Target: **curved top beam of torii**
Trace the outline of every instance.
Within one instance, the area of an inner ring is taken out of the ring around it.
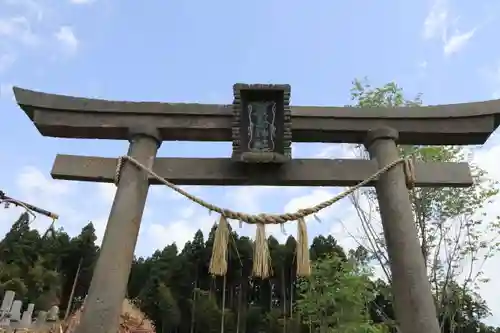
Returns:
[[[181,103],[143,102],[128,102],[81,98],[40,92],[14,87],[14,94],[17,102],[33,122],[42,135],[54,137],[104,139],[128,139],[128,129],[139,124],[156,124],[164,140],[197,141],[231,141],[232,105]],[[490,101],[420,107],[368,108],[361,110],[345,107],[292,106],[292,126],[294,142],[329,142],[362,143],[368,130],[382,126],[389,126],[399,131],[401,144],[432,145],[456,145],[483,144],[500,123],[500,99]]]

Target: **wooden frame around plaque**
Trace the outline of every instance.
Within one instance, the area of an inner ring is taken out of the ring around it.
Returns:
[[[232,129],[233,147],[232,160],[249,163],[283,163],[291,159],[291,146],[292,138],[290,100],[290,85],[259,84],[244,84],[238,83],[233,86],[234,97],[233,104],[233,120]]]

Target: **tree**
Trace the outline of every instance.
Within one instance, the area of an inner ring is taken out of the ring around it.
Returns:
[[[183,252],[186,257],[186,261],[191,264],[190,274],[193,278],[192,287],[192,296],[191,319],[191,333],[194,332],[195,320],[194,314],[196,310],[196,290],[198,289],[200,272],[203,270],[203,259],[202,261],[205,246],[204,241],[204,237],[202,231],[198,230],[195,235],[193,241],[186,244]]]
[[[29,213],[23,213],[14,223],[3,239],[0,243],[0,261],[10,264],[16,264],[24,273],[37,260],[38,254],[35,248],[40,239],[40,236],[36,230],[31,230],[30,227]]]
[[[341,332],[351,327],[355,332],[383,332],[394,327],[390,289],[386,280],[374,280],[370,257],[373,253],[368,249],[361,246],[346,253],[333,236],[316,236],[309,250],[314,261],[313,280],[297,280],[295,266],[296,241],[291,235],[283,245],[273,238],[268,238],[273,269],[272,278],[265,280],[255,279],[251,277],[253,241],[232,231],[229,249],[229,272],[224,286],[223,279],[210,276],[208,266],[213,240],[213,229],[205,243],[202,232],[197,232],[191,242],[186,243],[179,254],[175,243],[158,250],[147,258],[136,258],[133,263],[127,294],[154,323],[159,333],[182,333],[221,332],[222,311],[224,311],[224,333],[258,333],[265,332],[288,333],[309,333],[321,327],[317,322],[335,323],[324,327],[334,332]],[[5,251],[0,262],[0,291],[14,290],[24,302],[34,302],[39,311],[57,303],[64,310],[77,274],[74,311],[87,292],[98,250],[94,243],[95,235],[92,224],[86,225],[78,236],[70,237],[61,229],[44,236],[31,229],[22,218],[0,244],[0,248],[7,249],[17,242],[23,251]],[[490,327],[481,322],[487,311],[486,305],[472,292],[463,293],[462,285],[452,282],[449,288],[449,313],[442,313],[442,321],[447,332],[464,333],[497,333],[498,328]],[[326,290],[335,291],[330,299],[321,294]],[[320,304],[323,312],[313,311],[311,307]],[[226,307],[222,310],[222,296],[226,296]],[[24,260],[17,260],[20,253],[26,253]],[[77,275],[78,266],[84,271]]]
[[[64,276],[63,290],[61,300],[61,309],[66,310],[66,306],[69,305],[68,311],[78,308],[82,303],[86,295],[91,282],[94,267],[98,252],[98,247],[94,244],[97,238],[95,234],[95,229],[92,222],[83,227],[79,235],[69,241],[69,245],[63,242],[59,246],[58,251],[61,257],[59,269]],[[75,287],[73,292],[73,285],[77,279]],[[73,297],[72,301],[69,297]]]
[[[482,276],[481,265],[499,251],[498,233],[499,229],[499,217],[486,214],[484,209],[498,193],[495,182],[487,178],[485,171],[472,164],[471,169],[475,184],[468,188],[415,188],[410,194],[422,251],[428,270],[429,279],[431,283],[443,332],[456,332],[455,324],[452,319],[466,305],[463,300],[468,299],[476,301],[476,320],[483,318],[488,314],[486,306],[475,291],[483,283],[487,282]],[[374,190],[370,189],[358,192],[350,197],[361,221],[367,242],[362,243],[376,259],[383,271],[387,282],[391,280],[383,236],[381,230]],[[355,103],[353,112],[362,112],[355,108],[387,106],[391,107],[404,106],[419,106],[423,103],[420,95],[408,100],[403,94],[403,90],[393,82],[376,89],[366,81],[354,80],[351,96]],[[410,155],[417,160],[426,161],[458,162],[471,161],[471,152],[464,147],[441,146],[401,146],[401,155]],[[367,157],[367,153],[362,146],[357,146],[353,149],[357,156]],[[461,308],[456,306],[457,302],[461,304]]]
[[[312,332],[325,333],[382,332],[382,326],[372,324],[365,305],[376,297],[371,289],[370,272],[365,266],[353,260],[343,260],[339,257],[330,254],[325,256],[314,263],[311,277],[302,279],[299,284],[299,293],[301,298],[297,301],[297,308],[303,319],[304,323],[311,326]]]

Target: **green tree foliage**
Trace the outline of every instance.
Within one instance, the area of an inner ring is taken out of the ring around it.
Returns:
[[[58,305],[64,313],[68,302],[79,261],[83,263],[76,286],[74,296],[75,300],[82,300],[86,295],[92,276],[92,271],[98,249],[94,243],[96,239],[92,222],[83,228],[81,234],[74,238],[70,238],[67,233],[61,229],[41,235],[35,230],[31,229],[29,223],[29,214],[23,213],[0,243],[0,292],[7,290],[13,290],[23,301],[35,303],[36,308],[46,309],[53,305]]]
[[[192,241],[187,242],[180,252],[175,243],[157,251],[147,258],[136,258],[133,263],[127,294],[154,322],[159,333],[221,333],[222,297],[225,293],[224,333],[289,333],[336,332],[385,333],[395,329],[389,288],[386,283],[373,277],[369,250],[361,247],[346,252],[332,236],[318,236],[313,239],[310,249],[313,266],[311,278],[297,280],[295,274],[295,239],[290,236],[283,245],[270,236],[268,241],[271,253],[273,276],[267,280],[253,279],[251,275],[253,242],[233,231],[231,250],[229,256],[229,272],[225,286],[223,277],[213,277],[208,274],[208,261],[212,252],[213,229],[205,240],[202,231],[196,232]],[[79,306],[88,289],[98,249],[94,244],[95,232],[91,223],[84,227],[78,236],[71,238],[62,229],[44,237],[23,222],[27,216],[21,216],[1,242],[0,283],[1,290],[12,289],[26,302],[35,302],[40,310],[57,303],[64,313],[79,264],[80,270],[75,288],[73,309]],[[457,284],[449,308],[453,308],[453,331],[447,330],[442,332],[473,333],[494,333],[496,329],[485,326],[481,321],[487,313],[486,304],[478,302],[477,294],[467,293]],[[23,245],[15,251],[3,251],[15,248],[13,241]]]
[[[351,197],[367,235],[357,249],[344,250],[332,235],[318,236],[311,241],[310,256],[313,261],[312,277],[297,281],[295,265],[296,240],[290,236],[283,245],[271,236],[268,240],[272,262],[272,276],[265,280],[251,278],[253,241],[232,231],[228,260],[229,270],[226,278],[209,276],[208,269],[214,238],[214,228],[206,236],[199,230],[187,244],[169,245],[146,258],[135,258],[132,265],[127,294],[155,324],[158,333],[220,333],[223,326],[225,333],[345,333],[376,333],[397,332],[393,310],[386,256],[372,191],[368,190]],[[475,185],[469,189],[415,189],[412,194],[417,226],[421,237],[422,251],[427,263],[443,333],[500,333],[500,328],[489,327],[482,322],[489,313],[487,306],[477,293],[477,286],[482,282],[481,270],[464,270],[491,257],[496,252],[498,244],[493,237],[498,235],[497,218],[479,214],[483,207],[497,193],[493,184],[485,179],[483,171],[474,167]],[[14,290],[23,301],[36,303],[38,308],[46,308],[53,304],[59,305],[63,314],[71,297],[75,279],[72,311],[79,307],[88,290],[99,249],[95,245],[96,236],[92,222],[84,227],[78,236],[71,237],[61,229],[41,235],[30,227],[28,215],[23,213],[0,243],[0,295],[7,289]],[[376,89],[359,80],[353,86],[354,112],[361,106],[380,106],[421,105],[420,97],[408,100],[394,83]],[[468,157],[465,150],[454,147],[402,147],[402,154],[414,153],[419,160],[458,161]],[[387,273],[379,279],[372,274],[376,267]],[[356,153],[365,156],[366,152],[358,146]]]
[[[331,255],[327,255],[313,263],[311,277],[299,280],[299,297],[297,303],[298,311],[306,325],[310,325],[311,331],[321,333],[355,333],[382,332],[380,325],[373,325],[366,305],[372,302],[375,298],[375,291],[371,288],[370,271],[353,257],[347,260]]]
[[[487,306],[477,293],[479,286],[487,281],[481,269],[485,261],[498,253],[500,244],[498,240],[500,228],[499,217],[488,215],[484,209],[498,194],[498,183],[487,178],[486,172],[472,163],[472,150],[468,147],[446,146],[402,146],[400,155],[407,156],[411,154],[414,159],[423,161],[458,162],[470,162],[474,185],[468,188],[414,188],[410,194],[422,251],[427,266],[429,279],[432,286],[441,326],[444,332],[461,332],[456,323],[467,321],[470,327],[481,327],[480,320],[486,317],[489,313]],[[391,280],[380,218],[377,212],[377,202],[373,189],[366,189],[351,196],[351,200],[360,218],[365,235],[363,244],[373,258],[377,260],[385,275],[385,281]],[[407,98],[402,89],[392,82],[381,87],[373,87],[365,80],[355,80],[351,92],[354,110],[366,107],[377,107],[422,106],[422,99],[420,94],[413,98]],[[358,157],[367,157],[367,153],[363,147],[358,146],[354,150]],[[392,318],[392,310],[383,301],[379,306]],[[467,306],[475,309],[473,318],[462,311]],[[387,297],[391,297],[388,289]]]

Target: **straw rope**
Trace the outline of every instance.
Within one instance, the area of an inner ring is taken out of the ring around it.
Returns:
[[[118,186],[122,169],[125,161],[129,161],[138,168],[146,172],[156,180],[201,206],[220,214],[219,224],[216,230],[209,268],[209,272],[214,275],[225,276],[228,268],[228,244],[230,237],[230,231],[227,219],[233,219],[257,225],[257,231],[255,239],[252,273],[254,277],[265,279],[271,275],[270,254],[265,232],[265,224],[280,224],[282,228],[285,222],[297,221],[297,276],[309,276],[311,272],[307,229],[304,217],[315,214],[351,194],[360,188],[377,179],[381,175],[402,162],[407,186],[410,190],[415,184],[415,178],[413,160],[409,158],[401,158],[385,166],[363,181],[332,198],[307,209],[300,209],[293,213],[277,214],[264,214],[252,215],[221,208],[205,201],[187,192],[159,175],[130,156],[121,156],[118,160],[115,176],[115,184]]]
[[[413,161],[411,158],[401,158],[394,161],[387,165],[356,185],[337,195],[312,207],[304,209],[300,209],[293,213],[275,214],[266,214],[264,213],[256,215],[248,214],[219,207],[189,193],[156,173],[132,157],[126,155],[119,157],[115,174],[115,184],[117,185],[119,181],[121,172],[125,161],[128,161],[140,169],[146,172],[159,182],[165,185],[171,189],[210,211],[216,212],[228,218],[245,222],[249,224],[282,224],[290,221],[294,221],[315,214],[324,209],[332,205],[336,202],[348,196],[369,183],[377,179],[381,175],[399,164],[403,163],[406,182],[409,189],[414,187],[415,179]]]

